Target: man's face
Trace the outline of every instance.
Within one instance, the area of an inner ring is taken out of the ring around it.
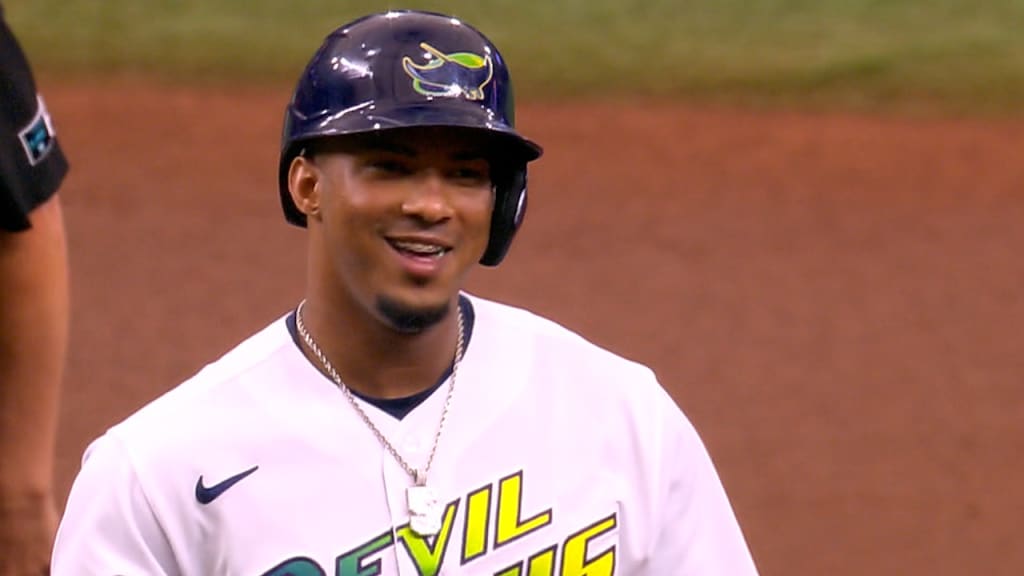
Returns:
[[[325,288],[344,291],[351,299],[400,331],[417,333],[445,317],[469,270],[478,262],[487,245],[494,199],[485,139],[475,132],[448,128],[394,130],[362,136],[340,138],[319,146],[313,160],[319,204],[318,216],[310,223],[311,234],[321,234],[320,262],[311,263],[322,269],[318,277],[331,284]]]

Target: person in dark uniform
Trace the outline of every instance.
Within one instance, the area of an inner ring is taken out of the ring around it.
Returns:
[[[28,61],[7,23],[0,5],[0,576],[37,576],[47,573],[57,517],[52,483],[59,396],[68,338],[69,293],[65,233],[58,190],[68,171],[68,163],[58,143],[53,123],[37,88]]]

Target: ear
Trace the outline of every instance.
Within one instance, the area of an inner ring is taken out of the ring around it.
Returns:
[[[320,179],[324,176],[313,160],[300,153],[292,159],[288,174],[288,187],[292,200],[299,211],[306,215],[307,219],[312,218],[319,219],[320,197]]]

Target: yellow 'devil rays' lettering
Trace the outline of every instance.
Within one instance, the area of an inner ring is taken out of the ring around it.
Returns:
[[[495,548],[499,547],[521,537],[546,526],[552,522],[552,510],[549,509],[526,520],[521,520],[522,490],[522,484],[523,472],[521,471],[500,481],[498,489],[498,510],[496,522]]]
[[[397,530],[398,537],[416,566],[420,576],[434,576],[438,573],[444,558],[457,510],[459,501],[457,500],[448,504],[445,511],[441,529],[434,538],[432,544],[422,537],[413,532],[407,524]]]
[[[591,558],[587,559],[588,545],[590,541],[614,529],[617,524],[617,516],[613,514],[569,537],[563,545],[561,576],[613,576],[615,567],[616,546],[613,545]]]
[[[555,576],[554,569],[555,558],[557,546],[552,546],[531,556],[527,562],[527,569],[525,573],[522,570],[522,563],[517,564],[504,569],[493,576]]]
[[[486,553],[490,512],[491,492],[491,484],[467,495],[466,515],[463,539],[462,563],[464,564]]]
[[[553,546],[530,557],[528,561],[528,566],[526,576],[554,576],[554,567],[556,546]]]

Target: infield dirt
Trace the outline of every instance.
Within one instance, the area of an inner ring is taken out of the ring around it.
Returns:
[[[1024,515],[1024,339],[1024,123],[882,118],[702,110],[667,104],[525,105],[519,112],[520,128],[547,149],[531,170],[529,211],[524,228],[501,268],[474,273],[470,288],[479,295],[519,304],[559,320],[597,342],[651,365],[704,436],[764,575],[1017,575],[1024,572],[1024,552],[1017,530]],[[298,303],[303,285],[304,233],[283,223],[277,202],[276,171],[280,122],[289,89],[184,89],[127,80],[107,83],[41,83],[73,168],[64,190],[73,277],[72,338],[59,447],[58,487],[62,503],[88,441]]]

